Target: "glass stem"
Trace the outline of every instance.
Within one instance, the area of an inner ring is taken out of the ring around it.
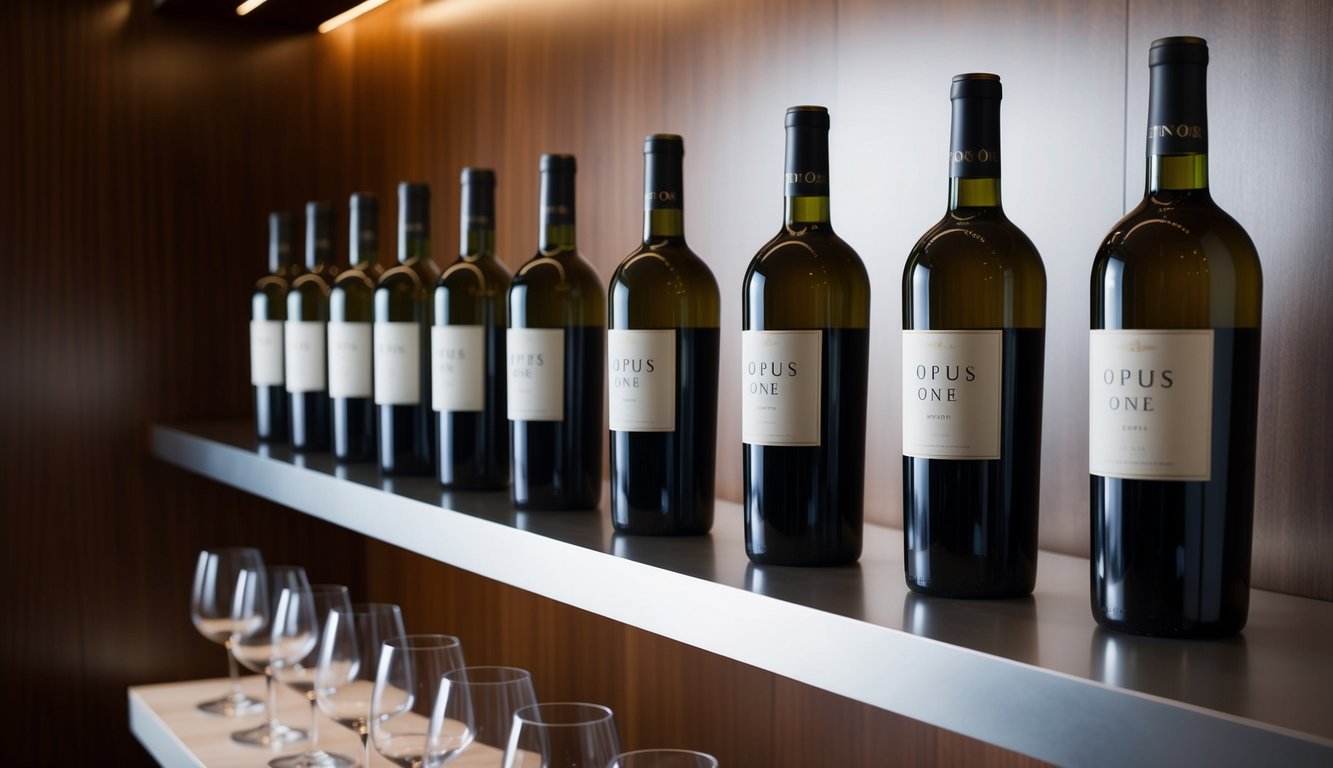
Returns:
[[[273,678],[272,669],[269,665],[265,667],[266,689],[266,697],[267,701],[266,705],[268,722],[270,733],[276,731],[280,726],[277,715],[276,708],[276,689]]]
[[[232,643],[230,637],[224,643],[229,663],[229,674],[231,686],[231,692],[230,697],[233,704],[241,702],[245,699],[245,695],[241,688],[239,669],[238,663],[232,651]]]
[[[310,705],[310,724],[308,736],[309,742],[309,753],[316,756],[319,752],[319,735],[317,717],[317,700],[313,690],[307,693],[307,697]]]

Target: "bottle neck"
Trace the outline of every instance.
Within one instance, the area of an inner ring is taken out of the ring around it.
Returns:
[[[956,78],[951,95],[951,126],[949,164],[949,209],[999,208],[1001,204],[1000,191],[1001,162],[1000,139],[1000,120],[1001,94],[999,82],[992,76],[980,74]]]
[[[377,262],[379,257],[378,220],[378,207],[359,200],[351,206],[349,229],[349,266],[364,272]]]
[[[305,259],[305,268],[312,272],[322,269],[332,263],[332,252],[331,231],[320,236],[312,243],[307,244]]]
[[[493,258],[495,254],[495,230],[491,228],[473,227],[466,230],[460,239],[460,254],[465,260],[474,261],[486,258]]]
[[[821,125],[788,125],[787,130],[785,173],[785,222],[790,227],[796,225],[827,224],[830,220],[828,127],[826,121]]]
[[[364,232],[360,238],[353,239],[349,246],[349,263],[351,267],[364,272],[379,260],[378,239],[373,232]]]
[[[656,151],[645,153],[644,198],[644,217],[643,240],[645,244],[667,240],[684,240],[683,211],[683,154],[669,151]]]
[[[287,214],[274,213],[270,216],[269,225],[269,238],[268,261],[269,272],[273,274],[283,273],[292,264],[291,245],[291,217]]]
[[[464,260],[471,261],[495,257],[494,183],[479,183],[465,183],[463,187],[460,229],[460,255]]]
[[[312,203],[307,206],[305,254],[304,265],[308,271],[315,272],[332,263],[332,243],[333,231],[332,208],[328,204]]]
[[[562,251],[570,251],[575,249],[575,210],[574,173],[554,171],[546,171],[542,173],[541,190],[541,216],[539,228],[539,248],[544,253],[551,254]]]
[[[950,179],[949,196],[949,210],[972,208],[1001,208],[1000,178],[966,178],[954,177]]]
[[[785,221],[788,226],[803,226],[813,224],[828,224],[830,220],[830,205],[828,196],[790,196],[785,197]]]
[[[1206,95],[1206,51],[1192,48],[1165,46],[1150,53],[1150,92],[1146,149],[1147,161],[1146,188],[1148,194],[1161,192],[1206,190],[1208,186],[1207,162],[1208,146]]]
[[[684,240],[683,209],[653,209],[644,211],[644,243],[659,242],[663,240]]]
[[[1191,154],[1189,155],[1150,155],[1147,159],[1147,194],[1172,191],[1195,191],[1208,189],[1208,171],[1207,154]]]
[[[429,189],[425,184],[403,183],[399,187],[398,248],[398,261],[402,264],[430,258],[429,247],[430,224],[429,217]]]
[[[425,225],[419,224],[408,224],[400,228],[398,248],[398,259],[400,263],[405,264],[413,261],[426,259],[430,258],[429,249],[429,239]]]

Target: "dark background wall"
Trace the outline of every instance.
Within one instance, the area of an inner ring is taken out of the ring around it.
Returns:
[[[1005,207],[1044,253],[1050,284],[1042,546],[1072,553],[1086,552],[1086,347],[1088,267],[1100,238],[1141,193],[1147,44],[1158,35],[1197,34],[1209,38],[1213,194],[1253,234],[1265,266],[1266,294],[1254,585],[1333,600],[1330,403],[1333,386],[1333,273],[1324,264],[1333,226],[1322,205],[1333,173],[1327,94],[1333,91],[1333,6],[1320,1],[1148,2],[781,0],[399,0],[328,36],[279,36],[151,16],[146,0],[19,2],[6,6],[0,40],[0,242],[6,266],[0,284],[0,582],[9,590],[0,642],[0,688],[16,703],[19,755],[55,738],[129,762],[145,759],[125,730],[125,685],[223,673],[222,651],[195,634],[186,617],[192,558],[202,546],[247,542],[367,596],[404,601],[411,623],[445,622],[495,640],[486,652],[548,671],[549,692],[581,690],[615,701],[633,741],[682,733],[740,765],[799,759],[814,753],[791,719],[821,718],[860,759],[1010,760],[1001,752],[454,571],[165,467],[146,456],[146,427],[154,422],[241,417],[248,413],[245,295],[264,264],[265,213],[366,188],[388,199],[402,178],[432,183],[436,261],[449,260],[457,239],[458,170],[469,163],[498,170],[501,257],[515,267],[535,250],[537,154],[550,150],[578,154],[581,247],[605,278],[639,238],[640,137],[661,130],[685,135],[689,236],[723,286],[723,413],[734,413],[740,281],[751,255],[780,225],[781,115],[788,104],[823,103],[832,109],[834,223],[866,260],[874,289],[869,519],[894,525],[900,518],[898,439],[899,279],[908,248],[944,209],[949,77],[960,71],[996,71],[1005,78]],[[739,422],[720,423],[719,495],[740,495]],[[504,643],[497,626],[511,633],[559,630],[577,639],[554,649]],[[690,694],[718,704],[681,715],[670,697]],[[392,206],[385,206],[386,253],[393,253]]]

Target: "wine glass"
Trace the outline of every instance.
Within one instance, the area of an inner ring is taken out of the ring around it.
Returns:
[[[315,679],[315,693],[320,708],[328,717],[357,732],[362,742],[362,766],[370,766],[369,725],[372,695],[379,662],[379,655],[385,640],[405,634],[400,606],[380,603],[376,604],[354,604],[349,608],[334,607],[327,618],[321,641]]]
[[[646,749],[626,752],[616,756],[607,768],[718,768],[718,760],[712,756],[702,752],[680,749]]]
[[[454,636],[436,634],[405,635],[387,640],[381,652],[372,697],[370,720],[371,741],[379,753],[403,768],[421,768],[427,744],[427,735],[432,713],[445,673],[464,667],[463,653],[460,641]],[[470,729],[446,729],[436,733],[435,748],[438,764],[442,764],[463,748],[470,739]]]
[[[529,671],[517,668],[498,666],[476,666],[452,670],[445,674],[433,710],[427,737],[425,765],[429,768],[442,765],[453,758],[452,745],[461,738],[467,740],[456,749],[465,749],[472,741],[504,751],[516,710],[537,702]]]
[[[503,768],[587,768],[591,766],[605,766],[620,751],[617,729],[612,711],[607,707],[595,704],[562,702],[530,705],[520,708],[515,714],[503,761]]]
[[[319,653],[319,639],[330,611],[336,607],[350,610],[349,590],[343,585],[315,584],[308,590],[284,590],[283,598],[285,602],[276,615],[273,627],[274,646],[286,643],[300,643],[310,650],[302,657],[289,662],[281,662],[275,654],[274,675],[276,680],[301,693],[307,698],[310,708],[309,746],[302,754],[282,756],[269,761],[270,768],[349,768],[355,763],[351,758],[327,753],[319,749],[318,711],[315,693],[315,676]]]
[[[232,638],[232,654],[247,668],[265,674],[266,696],[266,722],[252,728],[232,733],[230,738],[240,743],[262,746],[275,746],[306,738],[305,732],[285,725],[278,720],[273,672],[275,659],[280,663],[288,663],[292,654],[296,659],[308,652],[301,644],[285,643],[280,646],[274,644],[273,631],[276,615],[288,605],[281,600],[284,591],[310,590],[304,569],[298,566],[271,566],[262,568],[242,570],[239,576],[233,606],[234,632]]]
[[[191,616],[196,629],[207,638],[224,646],[227,652],[231,692],[219,698],[199,703],[198,709],[208,713],[229,716],[247,715],[262,711],[263,703],[246,695],[241,689],[238,662],[231,652],[231,638],[233,633],[232,604],[239,573],[244,568],[260,568],[264,564],[260,553],[256,548],[242,547],[207,548],[200,552],[196,564],[191,601]]]

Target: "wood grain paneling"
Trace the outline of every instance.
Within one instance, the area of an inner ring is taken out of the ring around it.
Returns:
[[[458,170],[484,164],[499,171],[500,255],[515,267],[536,249],[537,155],[552,150],[578,153],[580,245],[605,279],[639,239],[640,138],[658,130],[684,134],[690,241],[717,273],[723,296],[722,414],[734,413],[741,278],[752,255],[780,226],[783,108],[817,102],[833,110],[834,223],[866,259],[874,290],[869,520],[899,519],[897,416],[898,282],[907,248],[943,209],[948,76],[962,70],[996,70],[1005,77],[1006,208],[1043,250],[1050,280],[1042,542],[1075,554],[1086,549],[1085,393],[1086,271],[1097,242],[1141,187],[1142,53],[1153,36],[1200,33],[1213,43],[1213,180],[1217,199],[1255,234],[1268,276],[1254,584],[1333,599],[1329,473],[1333,346],[1324,253],[1333,231],[1318,205],[1333,174],[1333,150],[1323,97],[1330,91],[1330,6],[1314,2],[1139,2],[780,0],[399,0],[328,36],[243,36],[227,26],[154,18],[150,0],[19,0],[0,27],[0,236],[7,272],[0,284],[0,510],[0,576],[12,600],[0,638],[0,688],[20,701],[20,750],[60,740],[121,765],[143,759],[123,728],[125,684],[219,673],[221,655],[185,622],[189,568],[201,546],[255,542],[273,559],[304,561],[314,575],[406,604],[413,626],[466,629],[473,658],[532,665],[549,694],[602,698],[617,707],[629,744],[680,741],[719,752],[732,765],[796,764],[815,742],[797,727],[809,717],[837,736],[849,762],[1008,760],[1007,753],[849,703],[673,643],[412,558],[146,460],[145,427],[153,421],[238,417],[249,412],[244,298],[264,263],[265,213],[367,189],[382,195],[385,259],[394,254],[394,183],[408,178],[432,183],[435,259],[447,263],[457,243]],[[740,496],[739,422],[724,417],[719,430],[719,493]]]

